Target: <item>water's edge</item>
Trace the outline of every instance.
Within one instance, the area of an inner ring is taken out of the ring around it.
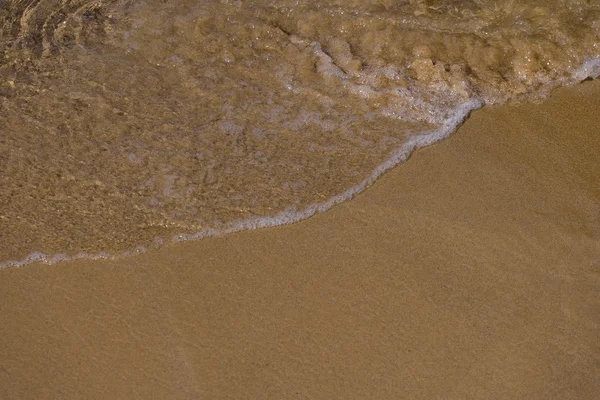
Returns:
[[[455,109],[451,116],[440,128],[413,138],[399,148],[385,161],[377,166],[370,175],[360,183],[324,202],[314,204],[300,211],[294,210],[287,210],[275,216],[236,221],[225,225],[218,229],[213,228],[200,231],[194,234],[177,234],[170,241],[166,240],[154,244],[161,246],[165,244],[214,237],[245,230],[279,226],[299,222],[319,213],[327,211],[335,205],[351,199],[369,187],[387,171],[407,161],[413,152],[420,148],[436,143],[451,136],[466,120],[472,111],[482,108],[485,104],[483,100],[471,99]],[[0,262],[0,269],[25,266],[34,263],[54,264],[60,262],[81,259],[97,260],[102,259],[117,259],[147,252],[149,249],[143,245],[139,245],[135,249],[113,254],[102,252],[92,255],[85,253],[70,255],[61,253],[51,255],[40,252],[33,252],[21,260],[11,260]],[[566,87],[575,85],[587,79],[597,79],[600,75],[600,58],[588,60],[572,74],[571,78],[559,82],[559,86]]]

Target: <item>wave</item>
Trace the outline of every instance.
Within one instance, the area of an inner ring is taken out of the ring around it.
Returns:
[[[182,233],[174,236],[171,241],[173,243],[208,238],[245,230],[272,227],[295,223],[307,219],[316,214],[327,211],[337,204],[351,199],[369,187],[387,171],[408,160],[412,153],[418,149],[438,142],[450,136],[468,117],[471,112],[484,106],[484,100],[471,100],[460,105],[444,123],[441,128],[413,138],[406,143],[389,158],[375,169],[370,176],[357,185],[340,194],[333,197],[322,203],[314,204],[302,210],[287,210],[273,217],[264,217],[233,222],[221,227],[202,230],[193,234]],[[144,253],[148,251],[147,247],[140,245],[131,250],[115,254],[104,252],[92,255],[85,253],[81,253],[71,256],[62,253],[51,255],[40,252],[34,252],[21,260],[11,260],[0,263],[0,268],[17,267],[39,262],[53,264],[58,262],[85,259],[95,260],[104,259],[116,259]],[[600,75],[600,59],[593,59],[587,61],[573,73],[572,79],[564,84],[571,85],[589,79],[597,79]],[[164,240],[160,241],[159,245],[165,244]]]
[[[38,262],[52,263],[79,258],[115,258],[148,251],[169,242],[199,239],[238,231],[298,222],[357,195],[391,168],[407,160],[414,150],[449,137],[474,109],[493,104],[544,100],[552,89],[600,76],[600,10],[592,4],[567,4],[559,0],[517,5],[514,1],[394,2],[341,0],[280,2],[276,7],[261,1],[208,1],[190,5],[151,0],[141,3],[124,1],[86,2],[71,0],[60,3],[34,1],[9,3],[0,14],[0,74],[6,79],[0,83],[2,138],[0,142],[1,216],[0,241],[5,242],[0,269]]]

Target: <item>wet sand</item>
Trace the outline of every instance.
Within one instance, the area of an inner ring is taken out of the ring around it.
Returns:
[[[574,88],[558,90],[544,105],[501,106],[476,112],[452,138],[417,152],[407,163],[395,169],[358,197],[301,223],[168,246],[141,256],[114,261],[80,261],[0,270],[0,399],[78,398],[169,399],[225,398],[408,399],[593,399],[600,391],[600,139],[600,82],[587,82]]]

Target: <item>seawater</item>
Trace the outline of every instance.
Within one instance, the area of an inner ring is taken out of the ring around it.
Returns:
[[[7,0],[0,2],[0,267],[79,258],[104,258],[144,252],[165,243],[299,221],[358,194],[390,168],[406,160],[414,150],[449,136],[473,110],[488,104],[543,100],[553,88],[600,76],[600,0],[556,0],[519,2],[512,0],[347,0],[221,1],[151,0],[145,1]]]

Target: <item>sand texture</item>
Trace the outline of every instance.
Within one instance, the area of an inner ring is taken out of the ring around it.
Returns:
[[[167,246],[146,254],[114,261],[78,261],[0,270],[0,399],[531,399],[596,399],[600,387],[600,82],[588,82],[569,89],[559,89],[545,104],[498,107],[475,112],[451,139],[421,150],[358,197],[301,223]]]

